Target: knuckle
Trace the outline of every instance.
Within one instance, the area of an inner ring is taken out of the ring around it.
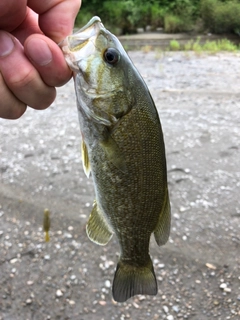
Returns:
[[[11,87],[17,88],[21,88],[24,90],[27,86],[31,86],[31,84],[35,81],[36,77],[36,72],[33,70],[29,69],[25,69],[21,74],[15,73],[11,74],[11,75],[8,80],[8,85]]]

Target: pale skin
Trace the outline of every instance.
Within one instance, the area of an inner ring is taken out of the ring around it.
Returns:
[[[68,35],[72,33],[75,18],[79,10],[82,0],[2,0],[0,2],[0,117],[7,119],[17,119],[22,116],[28,106],[39,110],[47,108],[54,100],[56,95],[56,91],[55,87],[64,85],[71,78],[72,74],[66,63],[61,50],[57,44],[61,41]]]

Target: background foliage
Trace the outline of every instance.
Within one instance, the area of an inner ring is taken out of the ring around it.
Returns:
[[[240,0],[147,0],[122,0],[118,1],[114,0],[83,0],[82,7],[76,19],[76,26],[83,26],[92,16],[96,15],[100,16],[105,26],[118,34],[134,33],[138,27],[146,29],[147,26],[151,26],[152,30],[156,30],[156,28],[163,28],[165,32],[200,31],[204,31],[216,33],[227,33],[231,32],[236,33],[240,32]]]

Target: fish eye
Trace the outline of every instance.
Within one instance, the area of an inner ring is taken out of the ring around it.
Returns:
[[[112,65],[116,64],[119,60],[120,56],[118,51],[114,48],[108,48],[104,53],[104,58],[106,62]]]

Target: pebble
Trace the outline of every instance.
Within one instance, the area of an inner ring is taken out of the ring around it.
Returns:
[[[178,313],[179,311],[179,307],[175,305],[172,307],[172,308],[174,312]]]
[[[214,270],[216,270],[216,266],[212,265],[214,264],[206,263],[207,268]]]
[[[10,262],[12,264],[16,263],[18,260],[19,259],[13,258],[15,259],[11,259]]]
[[[106,288],[110,288],[111,286],[111,282],[108,280],[105,281],[105,286]]]
[[[44,258],[46,260],[50,260],[50,255],[45,255]]]
[[[163,308],[164,312],[167,314],[169,312],[169,308],[168,307],[164,305]]]
[[[32,303],[32,298],[31,300],[30,298],[26,300],[26,304],[28,305]]]
[[[220,286],[221,289],[223,289],[227,288],[227,284],[226,283],[222,283]]]
[[[174,320],[174,317],[172,315],[168,315],[167,318],[167,320]]]
[[[62,297],[63,295],[62,291],[59,289],[56,291],[56,297]]]

